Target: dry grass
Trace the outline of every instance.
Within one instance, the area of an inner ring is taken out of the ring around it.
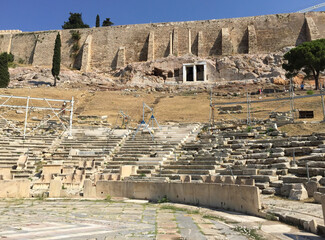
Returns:
[[[131,92],[121,91],[101,91],[93,92],[85,90],[73,89],[66,89],[43,87],[38,88],[10,89],[0,89],[0,94],[23,96],[39,97],[59,99],[70,99],[74,97],[76,102],[75,107],[76,115],[85,115],[108,116],[108,122],[114,125],[118,115],[118,111],[122,110],[133,118],[134,125],[142,119],[142,103],[144,102],[150,106],[154,107],[156,117],[160,123],[173,122],[208,122],[210,109],[209,106],[209,93],[200,93],[196,94],[192,92],[186,93],[173,94],[154,92],[156,93],[147,93],[144,91]],[[252,104],[251,110],[252,118],[267,119],[271,111],[289,111],[290,105],[288,101],[286,102],[273,102]],[[323,116],[320,97],[295,100],[295,108],[302,110],[314,110],[315,118],[307,121],[319,121],[323,119]],[[302,134],[310,134],[313,132],[325,132],[324,128],[325,124],[300,123],[295,125],[287,125],[281,128],[293,135]],[[242,119],[246,119],[247,115],[247,104],[243,104],[243,113],[231,115],[227,114],[220,115],[216,109],[215,120],[232,119],[237,118]],[[214,102],[246,101],[246,97],[214,97]],[[18,120],[23,120],[24,114],[17,115],[14,110],[6,113],[6,117]],[[288,93],[278,93],[280,94],[263,95],[262,98],[288,97]],[[26,104],[25,100],[10,100],[9,104]],[[37,116],[44,116],[45,112],[35,112]],[[149,111],[146,111],[145,120],[149,119],[150,115]],[[258,100],[261,96],[252,96],[252,100]],[[298,94],[306,95],[305,91]],[[60,107],[60,102],[54,107]],[[30,103],[37,105],[37,103]]]

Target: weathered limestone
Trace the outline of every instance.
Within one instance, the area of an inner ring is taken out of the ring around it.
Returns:
[[[26,166],[27,161],[28,157],[27,155],[21,155],[18,160],[17,163],[17,169],[20,170],[25,168]]]
[[[294,200],[304,200],[308,198],[308,194],[307,191],[303,185],[304,184],[294,184],[292,189],[291,190],[289,195],[289,199]]]
[[[257,52],[258,52],[257,45],[257,37],[254,25],[250,25],[250,27],[249,25],[247,29],[248,37],[248,52],[249,54],[253,54]]]
[[[95,184],[94,186],[91,180],[85,180],[84,183],[83,193],[83,197],[88,198],[96,198],[96,189]]]
[[[232,53],[232,46],[231,39],[230,35],[229,30],[228,28],[222,28],[221,31],[221,49],[222,55],[231,55]]]
[[[8,180],[12,179],[11,168],[12,167],[3,167],[1,168],[0,169],[0,176],[3,178],[0,180]]]
[[[36,44],[33,57],[33,63],[32,61],[33,66],[47,65],[50,66],[52,65],[52,60],[54,48],[54,45],[57,34],[57,32],[51,32],[43,36],[38,35],[37,38]],[[44,58],[44,55],[48,55],[52,57],[46,58]],[[49,42],[53,46],[49,47]]]
[[[125,66],[125,47],[119,47],[117,54],[117,59],[116,68],[120,68]]]
[[[170,32],[169,37],[169,56],[172,56],[173,54],[173,34],[174,33]]]
[[[172,52],[174,56],[182,56],[193,52],[192,46],[195,42],[193,34],[199,34],[199,43],[198,55],[205,57],[230,54],[254,53],[256,48],[257,53],[268,53],[280,50],[287,46],[293,46],[308,39],[324,38],[324,32],[320,25],[325,14],[321,12],[312,12],[304,14],[296,13],[241,18],[171,23],[164,23],[118,26],[103,28],[79,29],[81,37],[80,41],[84,43],[88,35],[92,35],[93,39],[91,44],[92,52],[90,66],[95,69],[105,70],[116,67],[116,50],[123,45],[127,51],[125,62],[129,63],[164,58],[169,44],[168,37],[173,31]],[[1,52],[8,51],[9,47],[11,52],[15,55],[15,59],[21,59],[26,63],[32,63],[34,54],[34,65],[50,65],[53,56],[49,51],[53,50],[56,31],[43,31],[26,33],[8,32],[1,32],[0,47]],[[70,30],[62,30],[62,66],[72,67],[74,59],[70,57],[72,47]],[[201,40],[199,31],[205,36]],[[201,43],[205,51],[201,51]],[[307,26],[305,32],[303,26]],[[192,34],[188,34],[189,28]],[[12,38],[6,37],[12,34]],[[248,39],[246,44],[246,34]]]
[[[315,192],[317,192],[317,190],[319,186],[320,185],[316,182],[314,181],[310,181],[305,184],[307,192],[308,192],[308,197],[313,197]]]
[[[204,55],[204,44],[203,33],[204,32],[200,31],[198,33],[197,39],[198,37],[198,47],[197,45],[198,51],[198,57],[203,57]]]
[[[88,35],[86,40],[82,48],[81,70],[80,68],[80,70],[84,72],[89,72],[91,68],[90,69],[91,57],[91,51],[92,39],[92,35]]]
[[[0,194],[0,198],[28,198],[30,193],[30,188],[31,182],[28,180],[0,180],[0,190],[1,188]]]
[[[308,41],[312,41],[320,38],[319,30],[318,29],[312,17],[306,17],[306,25],[307,39]]]
[[[98,181],[96,185],[96,189],[97,197],[104,198],[108,195],[115,197],[125,197],[139,199],[147,199],[156,201],[166,196],[173,202],[177,203],[198,204],[203,206],[223,208],[245,213],[258,214],[261,207],[259,192],[258,188],[253,186],[243,186],[227,184],[216,184],[194,183],[180,183],[134,182],[128,182]]]
[[[132,175],[136,174],[137,170],[138,170],[138,166],[128,165],[123,165],[125,166],[120,166],[120,178],[123,179],[126,177],[128,177]]]
[[[63,182],[59,179],[54,179],[50,181],[49,196],[50,197],[54,198],[59,197],[61,197],[62,183]]]
[[[155,35],[153,31],[149,33],[148,40],[148,46],[147,57],[147,61],[151,61],[155,59],[155,46],[154,48],[155,40]]]
[[[9,54],[11,51],[11,46],[12,38],[12,34],[9,35],[9,40],[7,52]]]
[[[192,42],[191,29],[188,29],[188,53],[192,54]]]

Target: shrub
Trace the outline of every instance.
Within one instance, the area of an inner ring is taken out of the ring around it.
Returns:
[[[313,95],[314,93],[314,91],[312,90],[308,90],[307,93],[307,95]]]
[[[74,45],[73,43],[72,50],[74,53],[78,52],[79,48],[80,48],[78,43],[75,43]]]
[[[72,40],[75,41],[79,41],[81,37],[81,35],[79,31],[70,31]]]
[[[169,202],[169,200],[167,196],[165,195],[164,197],[158,200],[158,203],[165,203]]]
[[[11,53],[9,53],[7,57],[8,57],[8,63],[10,63],[14,62],[14,55]]]

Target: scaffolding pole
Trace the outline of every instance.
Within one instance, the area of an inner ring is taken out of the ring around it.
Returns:
[[[247,125],[250,126],[251,126],[251,114],[250,110],[251,104],[249,93],[247,92],[246,96],[247,94]]]
[[[72,136],[72,131],[73,117],[74,100],[74,97],[72,97],[71,104],[70,115],[69,130],[69,136]]]
[[[26,135],[27,125],[28,114],[29,104],[30,97],[28,95],[26,104],[25,117],[24,130],[23,137],[25,140]]]

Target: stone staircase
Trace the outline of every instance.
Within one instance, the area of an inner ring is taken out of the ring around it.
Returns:
[[[200,127],[197,123],[193,125],[161,126],[160,128],[155,128],[153,133],[154,139],[148,131],[143,131],[134,136],[134,135],[128,136],[123,145],[118,150],[107,164],[106,169],[103,170],[103,174],[120,174],[120,170],[121,166],[128,165],[136,166],[137,168],[136,173],[130,177],[151,177],[159,167],[169,156],[173,156],[176,148],[190,136],[191,132]]]
[[[37,165],[42,161],[44,153],[48,152],[52,144],[58,137],[58,135],[44,136],[34,135],[36,136],[26,137],[26,138],[11,136],[13,137],[3,137],[0,141],[0,175],[3,175],[3,179],[10,179],[29,178],[34,176],[36,172]],[[21,158],[26,155],[26,159]]]

